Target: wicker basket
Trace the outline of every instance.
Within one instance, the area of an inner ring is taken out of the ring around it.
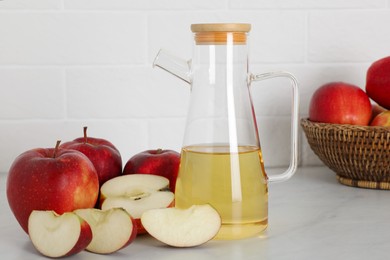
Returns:
[[[343,184],[350,186],[375,189],[390,189],[390,128],[382,127],[359,126],[321,123],[312,122],[306,119],[301,119],[301,125],[305,133],[310,146],[316,155],[331,169],[336,172],[338,181]]]

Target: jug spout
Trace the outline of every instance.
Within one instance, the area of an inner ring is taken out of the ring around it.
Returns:
[[[190,72],[191,66],[191,60],[185,60],[177,57],[173,55],[162,49],[160,49],[154,60],[153,65],[153,67],[158,67],[164,70],[181,79],[190,84],[191,84]]]

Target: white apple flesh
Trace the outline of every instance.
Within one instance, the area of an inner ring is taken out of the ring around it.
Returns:
[[[123,175],[112,179],[103,184],[101,188],[101,209],[105,210],[113,208],[124,208],[136,221],[138,225],[138,234],[146,233],[145,232],[140,221],[141,215],[146,211],[152,209],[169,207],[173,204],[174,198],[174,194],[167,190],[169,186],[169,181],[167,178],[155,175],[147,174],[133,174],[129,175]]]
[[[131,244],[134,240],[137,233],[137,229],[134,221],[130,215],[122,208],[115,208],[105,211],[100,210],[98,209],[91,208],[87,209],[80,209],[73,211],[79,216],[88,222],[92,230],[92,234],[93,234],[91,243],[87,246],[86,250],[94,253],[103,254],[109,254],[117,251]]]
[[[92,232],[88,223],[74,213],[70,212],[59,215],[53,211],[40,211],[34,210],[30,215],[28,221],[28,230],[29,236],[35,248],[43,255],[54,258],[72,255],[84,250],[88,246],[92,239]]]
[[[205,243],[214,238],[220,229],[221,225],[221,219],[219,214],[214,208],[207,204],[203,205],[194,205],[187,209],[170,208],[162,209],[155,209],[147,211],[142,215],[141,220],[142,223],[147,232],[158,240],[168,245],[175,247],[194,247]]]

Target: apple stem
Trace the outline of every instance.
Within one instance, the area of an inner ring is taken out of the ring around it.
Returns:
[[[83,130],[84,134],[84,143],[87,143],[87,126],[84,126]]]
[[[57,140],[55,148],[53,154],[53,158],[56,158],[57,152],[59,148],[59,146],[61,142],[61,140]]]
[[[156,154],[158,154],[162,153],[163,149],[159,148],[158,148],[156,152]]]

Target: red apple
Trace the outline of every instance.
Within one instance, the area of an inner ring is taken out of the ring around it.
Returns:
[[[110,142],[104,139],[95,138],[91,137],[87,137],[87,127],[84,127],[84,136],[76,139],[70,142],[62,143],[61,148],[73,149],[81,152],[87,156],[91,161],[95,167],[98,175],[99,181],[100,186],[109,179],[113,178],[122,174],[122,161],[120,153],[116,147]]]
[[[366,92],[369,97],[377,103],[387,109],[390,109],[390,56],[375,61],[369,68],[367,72],[366,81]]]
[[[332,82],[322,86],[316,90],[311,99],[309,110],[309,119],[312,121],[317,122],[341,124],[364,125],[368,125],[370,121],[372,110],[371,104],[369,98],[365,92],[357,86],[342,82]]]
[[[390,127],[390,110],[386,111],[385,111],[377,115],[373,120],[370,125],[373,126],[381,126]]]
[[[147,150],[137,154],[130,158],[127,162],[124,168],[123,174],[149,174],[158,175],[164,177],[168,179],[170,183],[170,189],[173,193],[175,190],[176,182],[180,161],[180,155],[178,152],[171,150],[166,150],[158,149],[156,150]]]
[[[28,222],[29,236],[35,248],[42,254],[48,257],[55,258],[69,256],[78,253],[87,248],[93,237],[92,231],[90,225],[84,220],[73,212],[69,212],[59,215],[53,211],[39,211],[35,210],[30,214]]]
[[[17,220],[26,233],[28,233],[28,218],[33,210],[52,210],[59,214],[66,212],[70,212],[76,209],[94,207],[98,197],[99,187],[97,173],[91,161],[83,154],[79,151],[59,148],[59,142],[58,140],[56,148],[38,148],[27,151],[18,156],[10,167],[6,187],[7,198],[11,209]]]

